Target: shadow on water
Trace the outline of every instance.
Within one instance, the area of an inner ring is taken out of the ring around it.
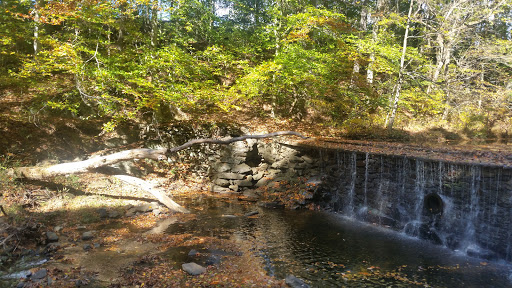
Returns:
[[[508,279],[512,269],[508,264],[492,263],[458,254],[446,248],[368,224],[358,222],[333,214],[311,211],[276,210],[238,204],[228,201],[220,201],[209,198],[189,203],[187,207],[201,207],[201,211],[197,211],[197,219],[184,223],[177,223],[170,225],[166,232],[175,234],[184,233],[193,233],[199,236],[211,236],[249,242],[255,253],[263,259],[268,273],[282,279],[291,274],[303,279],[314,287],[385,287],[512,287],[512,282]],[[247,213],[256,210],[260,213],[255,217],[245,217]],[[169,251],[169,255],[177,254]]]

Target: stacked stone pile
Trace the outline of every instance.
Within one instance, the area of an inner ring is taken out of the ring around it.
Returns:
[[[320,173],[318,165],[318,162],[295,147],[291,145],[273,142],[267,143],[256,140],[248,140],[245,142],[236,142],[225,147],[218,155],[210,157],[210,177],[212,181],[211,191],[221,193],[234,193],[266,187],[278,188],[277,183],[284,181],[293,182],[299,177],[309,177]]]

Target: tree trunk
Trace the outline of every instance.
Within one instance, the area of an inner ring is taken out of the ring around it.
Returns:
[[[64,175],[84,173],[89,172],[100,167],[111,165],[119,162],[137,159],[151,159],[160,161],[167,159],[167,155],[173,153],[186,149],[194,145],[201,144],[219,144],[224,145],[248,139],[258,139],[288,135],[294,135],[306,139],[302,134],[292,131],[281,131],[267,134],[257,135],[247,135],[223,140],[221,139],[196,139],[189,141],[182,145],[169,149],[165,148],[155,149],[142,148],[122,151],[108,155],[95,157],[82,161],[71,162],[58,164],[46,167],[37,167],[39,166],[28,167],[10,168],[7,172],[8,176],[19,179],[38,180],[47,180],[52,177]],[[180,206],[159,191],[153,188],[144,180],[129,176],[115,176],[123,181],[136,186],[152,194],[170,209],[174,211],[183,212],[187,209]]]
[[[366,6],[363,2],[361,12],[359,25],[360,27],[359,38],[361,39],[365,36],[363,36],[367,29],[369,11],[367,5]],[[351,80],[351,86],[355,86],[357,79],[359,76],[361,65],[359,61],[360,60],[356,58],[354,61],[353,70]]]
[[[158,1],[154,1],[151,8],[151,45],[155,48],[158,44]]]
[[[37,1],[35,3],[33,14],[34,12],[34,25],[35,23],[33,37],[34,35],[33,45],[34,53],[34,57],[36,57],[39,51],[39,27],[40,23],[39,8]]]
[[[392,104],[390,115],[388,119],[387,128],[390,131],[393,127],[397,112],[398,108],[398,104],[400,97],[401,89],[403,81],[403,77],[405,66],[405,59],[408,40],[408,36],[410,25],[410,20],[412,12],[414,0],[411,0],[408,15],[407,21],[406,28],[404,36],[401,59],[398,78],[397,83],[395,89],[395,93]]]

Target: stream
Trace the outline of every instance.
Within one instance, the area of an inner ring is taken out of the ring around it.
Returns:
[[[255,203],[226,198],[201,196],[180,201],[196,215],[195,219],[182,222],[173,217],[161,219],[154,227],[142,230],[136,233],[168,233],[174,235],[182,234],[228,239],[249,248],[262,261],[253,265],[263,264],[267,274],[281,280],[291,275],[301,279],[311,287],[512,287],[512,267],[510,263],[488,261],[467,256],[462,253],[382,227],[354,220],[337,214],[318,211],[274,209],[261,207]],[[95,287],[105,287],[121,267],[127,267],[139,257],[157,249],[155,244],[125,241],[122,247],[127,253],[119,253],[101,248],[94,252],[84,254],[81,244],[68,250],[69,256],[91,271],[102,271],[103,276]],[[28,269],[44,264],[46,260],[25,258],[8,271],[0,273],[0,286],[15,284],[28,273]],[[197,246],[172,247],[158,254],[171,262],[176,262],[177,266],[190,261],[188,254],[190,250],[204,251],[209,249],[197,243]],[[231,252],[209,250],[210,254],[221,256]],[[107,229],[111,226],[125,225],[119,221],[99,229]],[[240,269],[252,269],[251,265]]]
[[[293,275],[302,279],[313,287],[488,287],[512,287],[512,269],[511,264],[487,262],[483,260],[466,256],[461,253],[387,229],[360,222],[335,214],[315,211],[270,209],[256,206],[241,205],[235,201],[227,201],[209,198],[193,200],[185,205],[193,209],[201,206],[201,211],[192,211],[197,214],[197,219],[184,223],[174,223],[167,228],[166,233],[194,233],[199,236],[207,236],[222,237],[250,242],[256,254],[264,259],[265,269],[270,275],[283,279],[288,275]],[[242,215],[254,211],[258,211],[257,217],[247,217]]]

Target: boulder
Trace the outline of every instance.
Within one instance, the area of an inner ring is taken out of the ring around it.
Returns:
[[[276,162],[272,163],[271,167],[275,169],[284,169],[289,167],[290,163],[287,161],[283,159],[284,160],[280,160]]]
[[[237,165],[234,168],[233,166],[232,172],[243,174],[248,174],[246,173],[252,172],[252,170],[250,166],[244,163]]]
[[[43,268],[32,273],[31,277],[30,277],[31,279],[36,281],[42,279],[46,277],[48,273],[47,269]]]
[[[252,177],[247,179],[242,180],[234,181],[234,184],[239,186],[242,187],[249,187],[253,186]]]
[[[48,231],[50,232],[46,232],[46,238],[47,242],[51,243],[52,242],[57,242],[59,239],[58,235],[54,232]]]
[[[214,184],[222,187],[226,187],[229,186],[230,182],[229,181],[225,179],[217,178],[214,182]]]
[[[214,168],[216,171],[222,173],[222,172],[226,172],[230,170],[231,170],[231,165],[229,163],[225,163],[224,162],[217,164]]]
[[[186,272],[192,275],[199,275],[206,272],[206,268],[203,267],[193,262],[189,263],[182,264],[182,269]]]
[[[139,212],[142,213],[150,212],[154,209],[158,208],[159,206],[160,205],[156,202],[151,202],[153,203],[147,203],[135,206],[131,208],[126,212],[126,216],[132,216]]]
[[[244,178],[245,176],[241,174],[235,173],[218,173],[217,176],[217,178],[225,179],[230,180],[240,180]]]
[[[85,241],[89,240],[94,238],[94,236],[91,231],[86,231],[88,232],[84,232],[82,235],[81,239]]]
[[[108,214],[106,209],[104,208],[99,208],[97,212],[99,213],[97,214],[101,217],[100,218],[104,219],[102,218],[107,218]]]
[[[264,177],[266,178],[262,178],[255,183],[257,184],[254,184],[254,186],[259,188],[260,187],[266,186],[268,183],[272,181],[272,179],[268,177]]]
[[[108,214],[108,218],[114,219],[115,218],[119,218],[120,216],[119,212],[118,212],[114,210],[113,211],[109,211]]]
[[[285,283],[289,286],[293,288],[308,288],[311,287],[307,284],[301,279],[297,277],[292,275],[288,275],[285,279]]]
[[[309,164],[311,164],[315,161],[310,157],[305,155],[301,157],[303,161]]]
[[[253,174],[253,180],[258,181],[262,178],[263,178],[264,174],[264,172],[262,171],[257,172],[254,176]]]
[[[211,189],[212,192],[219,193],[229,193],[232,191],[228,188],[222,187],[215,185],[213,185]]]

